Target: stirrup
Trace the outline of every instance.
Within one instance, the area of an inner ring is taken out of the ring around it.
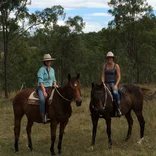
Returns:
[[[122,115],[121,111],[118,107],[118,116],[121,117]]]
[[[48,123],[50,122],[50,118],[47,117],[47,115],[45,115],[45,122]]]

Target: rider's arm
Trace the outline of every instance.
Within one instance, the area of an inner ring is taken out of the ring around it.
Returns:
[[[118,64],[116,64],[116,68],[117,76],[117,80],[115,85],[118,86],[120,82],[121,78],[120,68]]]
[[[53,68],[53,86],[57,88],[58,88],[57,81],[56,82],[55,72]]]
[[[103,65],[102,72],[101,80],[104,84],[105,79],[104,70],[105,69],[105,65]]]
[[[40,85],[44,94],[45,91],[46,93],[45,88],[43,82],[40,82]]]
[[[40,68],[37,74],[38,78],[38,82],[42,89],[44,96],[47,97],[47,95],[44,85],[43,81],[44,83],[44,76],[43,78],[44,73],[44,69],[42,68]]]

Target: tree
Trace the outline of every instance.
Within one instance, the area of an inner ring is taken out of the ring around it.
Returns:
[[[27,1],[25,0],[20,0],[22,1],[16,0],[2,0],[0,3],[0,27],[3,33],[4,51],[4,77],[5,85],[4,83],[5,92],[5,96],[7,99],[8,95],[8,70],[7,72],[8,66],[8,47],[9,41],[14,40],[12,39],[17,40],[21,37],[25,35],[28,30],[33,27],[41,24],[45,26],[46,27],[53,25],[51,24],[55,25],[59,17],[60,16],[64,18],[65,14],[64,13],[64,9],[60,6],[54,6],[50,8],[46,8],[46,9],[40,12],[41,11],[36,11],[35,13],[31,14],[30,15],[26,7]],[[25,30],[24,26],[22,29],[19,25],[19,21],[24,21],[27,17],[29,21],[29,27]],[[15,17],[11,17],[10,15],[13,11]]]
[[[114,16],[114,21],[113,19],[110,23],[109,21],[109,26],[123,31],[123,36],[125,36],[125,41],[123,46],[126,45],[126,50],[130,59],[131,67],[129,75],[130,75],[130,80],[129,80],[132,84],[134,81],[134,67],[136,67],[137,71],[136,71],[137,73],[139,69],[138,66],[138,53],[136,37],[137,33],[137,30],[135,26],[137,21],[138,21],[144,17],[149,17],[149,18],[153,16],[152,11],[152,7],[147,4],[146,0],[111,0],[109,3],[110,6],[114,8],[107,11]],[[137,76],[136,80],[138,83],[138,73]]]
[[[7,85],[8,87],[8,80],[7,82],[8,76],[7,78],[8,71],[7,73],[8,56],[8,44],[10,39],[15,35],[19,28],[18,24],[18,20],[24,16],[26,16],[28,13],[26,7],[26,1],[12,0],[2,0],[0,3],[0,30],[1,30],[3,34],[4,52],[4,71],[5,89],[5,96],[7,99],[8,95],[8,90]],[[10,17],[10,15],[13,11],[15,13],[15,17],[13,18]]]

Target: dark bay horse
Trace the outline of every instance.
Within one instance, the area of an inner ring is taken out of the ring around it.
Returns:
[[[50,147],[51,155],[53,156],[55,155],[54,146],[55,141],[56,137],[56,133],[57,125],[60,124],[59,137],[58,146],[57,146],[59,155],[61,152],[62,140],[63,138],[64,130],[72,113],[71,102],[74,101],[76,102],[77,106],[80,106],[82,102],[81,100],[80,83],[79,79],[80,75],[79,74],[75,77],[71,77],[69,73],[68,78],[68,83],[63,86],[65,87],[59,88],[58,87],[57,91],[55,90],[53,97],[53,99],[50,105],[48,105],[48,112],[50,120],[51,136],[51,149]],[[13,100],[14,120],[14,127],[15,143],[14,145],[16,153],[19,149],[18,150],[18,145],[20,130],[21,120],[24,114],[26,115],[28,120],[26,129],[27,133],[28,141],[28,146],[32,151],[33,149],[31,137],[31,129],[33,125],[34,122],[41,123],[42,123],[42,121],[40,115],[39,106],[37,105],[32,105],[28,104],[28,98],[30,94],[34,91],[30,89],[26,89],[21,91],[15,96]]]
[[[90,106],[91,118],[93,127],[92,130],[92,143],[91,141],[92,148],[95,144],[95,142],[97,127],[99,118],[104,118],[106,121],[107,131],[109,147],[110,149],[112,145],[111,132],[111,118],[114,117],[114,107],[112,95],[110,91],[106,86],[107,85],[103,84],[100,85],[92,83],[91,97]],[[135,113],[139,122],[140,126],[140,139],[138,142],[139,144],[143,140],[144,134],[145,121],[143,116],[142,113],[143,105],[143,101],[144,93],[149,90],[148,89],[137,87],[139,86],[131,85],[123,85],[121,89],[122,90],[121,101],[121,111],[123,116],[124,114],[126,118],[128,123],[128,131],[127,136],[125,140],[127,141],[130,138],[132,130],[133,120],[131,115],[131,111],[132,109]]]

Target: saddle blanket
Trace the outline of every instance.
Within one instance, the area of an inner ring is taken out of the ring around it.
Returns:
[[[39,105],[39,98],[36,91],[33,91],[30,95],[28,99],[28,104],[35,105]],[[49,106],[52,102],[54,93],[55,91],[55,87],[54,90],[53,88],[50,96],[48,100],[48,101]]]

